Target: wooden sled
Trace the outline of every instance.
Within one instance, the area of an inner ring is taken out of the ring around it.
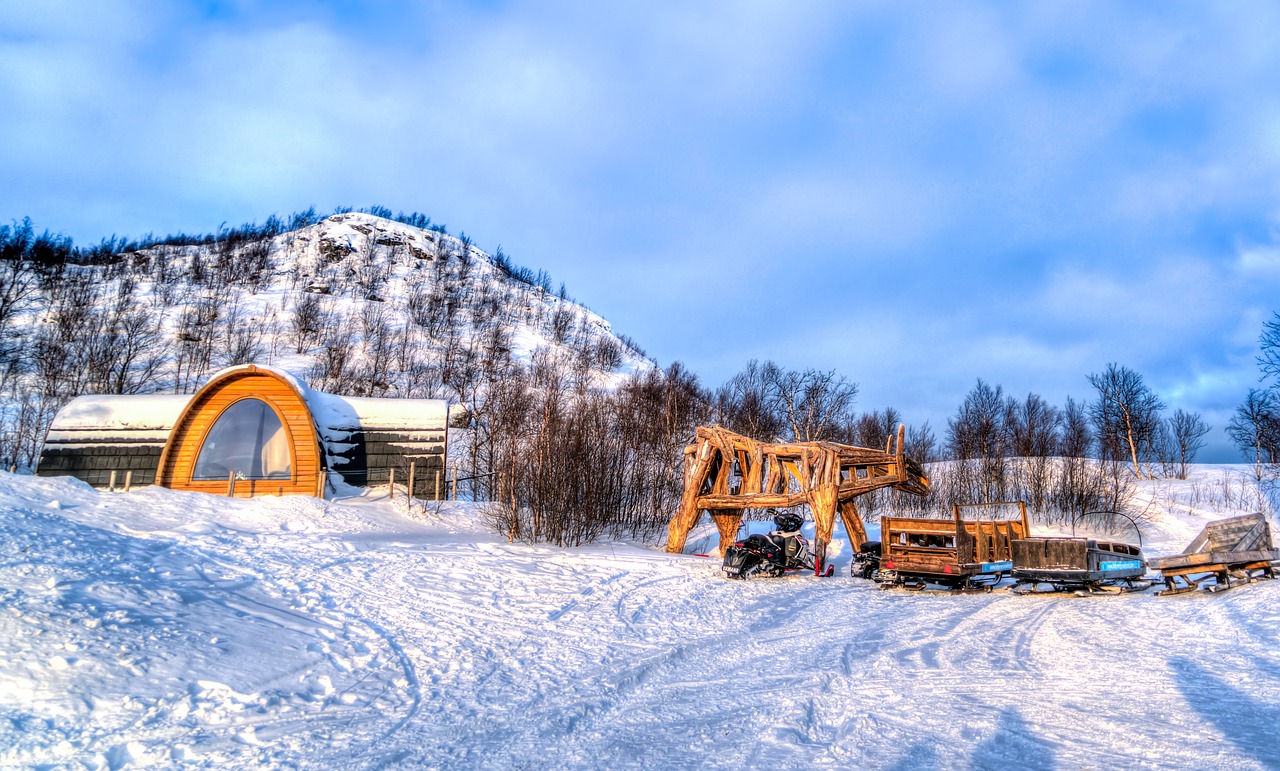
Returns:
[[[1280,549],[1273,548],[1270,527],[1262,513],[1221,520],[1208,524],[1181,554],[1169,557],[1153,558],[1148,561],[1150,567],[1160,571],[1166,588],[1156,593],[1160,595],[1182,594],[1202,589],[1216,593],[1225,591],[1239,584],[1276,577],[1276,569],[1280,559]]]
[[[1147,566],[1140,547],[1131,544],[1078,537],[1029,537],[1012,542],[1013,566],[1012,575],[1016,582],[1010,591],[1017,594],[1029,594],[1063,592],[1078,595],[1105,595],[1143,591],[1151,586],[1152,581],[1144,578]]]
[[[881,567],[871,576],[883,589],[897,587],[920,591],[928,585],[937,585],[953,592],[990,592],[1012,568],[1011,544],[1029,535],[1029,523],[1025,505],[1020,501],[988,504],[966,504],[953,506],[953,517],[946,519],[925,519],[905,517],[881,517]],[[964,514],[976,509],[986,518],[966,518]]]

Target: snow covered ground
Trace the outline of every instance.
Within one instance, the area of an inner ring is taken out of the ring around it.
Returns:
[[[77,481],[0,474],[0,766],[119,768],[145,764],[210,766],[580,768],[766,767],[975,768],[1280,768],[1280,581],[1255,583],[1221,595],[1062,597],[884,592],[847,576],[847,545],[837,557],[838,579],[799,577],[743,583],[721,580],[717,561],[621,543],[569,550],[509,543],[485,531],[477,510],[463,503],[407,514],[377,495],[327,502],[304,498],[234,500],[149,488],[125,494],[97,493]],[[1146,529],[1151,554],[1177,552],[1214,512],[1160,498],[1174,493],[1189,501],[1190,484],[1143,487],[1160,520]]]

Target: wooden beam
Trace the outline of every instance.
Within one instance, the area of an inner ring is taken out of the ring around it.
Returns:
[[[763,453],[762,446],[755,443],[747,455],[750,468],[744,468],[744,477],[742,491],[748,493],[766,492],[763,486]]]
[[[866,530],[855,502],[850,499],[840,502],[839,507],[841,518],[851,545],[851,549],[855,551],[868,541]]]
[[[720,557],[724,557],[724,551],[728,545],[734,542],[741,525],[743,509],[730,509],[711,512],[712,519],[716,526],[719,537],[717,551]]]
[[[696,497],[696,505],[701,509],[730,509],[735,507],[748,508],[766,508],[771,507],[786,508],[806,503],[808,499],[807,493],[801,492],[792,494],[759,493],[742,495],[729,495],[713,494]]]
[[[821,576],[824,570],[826,551],[832,536],[837,503],[837,488],[833,485],[823,485],[810,493],[810,504],[815,524],[815,541],[814,545],[815,559],[815,575]]]

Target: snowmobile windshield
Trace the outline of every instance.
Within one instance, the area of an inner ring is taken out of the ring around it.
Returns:
[[[242,479],[291,479],[291,461],[287,434],[276,412],[267,404],[259,399],[247,398],[234,403],[220,415],[208,433],[201,447],[192,477],[195,480],[226,480],[231,473]]]

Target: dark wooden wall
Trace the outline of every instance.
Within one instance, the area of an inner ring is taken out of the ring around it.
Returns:
[[[116,472],[116,486],[124,486],[127,473],[131,472],[130,482],[132,486],[145,486],[153,483],[164,444],[153,440],[130,440],[120,435],[127,432],[118,429],[112,431],[109,440],[98,437],[104,432],[89,429],[79,431],[63,430],[59,432],[59,439],[46,441],[41,453],[36,474],[43,477],[73,476],[95,487],[106,488],[110,484],[112,471]]]

